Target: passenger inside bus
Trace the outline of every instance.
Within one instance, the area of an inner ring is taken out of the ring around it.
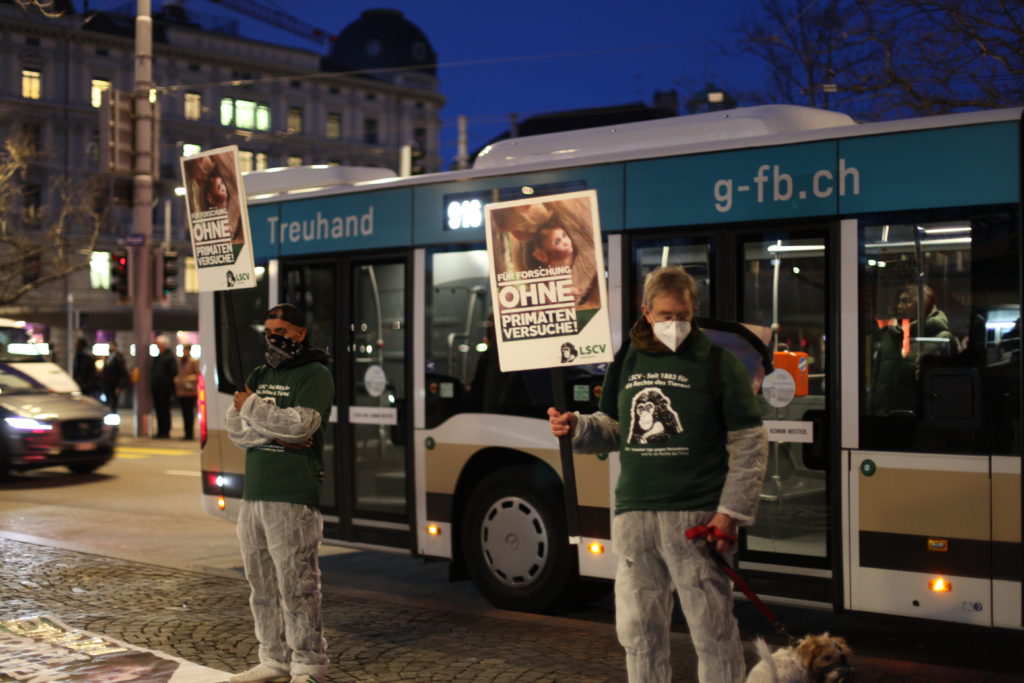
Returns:
[[[957,339],[950,330],[948,316],[935,304],[935,294],[931,286],[910,284],[899,290],[891,318],[878,321],[879,328],[875,333],[872,350],[872,376],[874,380],[869,396],[870,413],[874,415],[914,415],[918,409],[918,387],[922,365],[940,358],[948,358],[959,351]],[[926,312],[922,327],[918,313],[922,309]],[[923,299],[923,306],[918,306],[918,299]]]

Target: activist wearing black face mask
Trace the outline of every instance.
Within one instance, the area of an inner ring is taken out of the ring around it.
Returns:
[[[265,358],[267,365],[273,368],[277,368],[303,353],[305,346],[302,342],[296,341],[282,335],[273,334],[269,334],[265,336]]]
[[[302,342],[285,335],[265,332],[264,338],[265,348],[265,361],[268,366],[275,369],[289,369],[313,362],[329,363],[329,355],[322,350],[311,347],[308,332],[302,336]],[[306,322],[304,313],[292,304],[283,303],[272,307],[265,316],[267,321],[282,320],[300,328],[305,328]]]

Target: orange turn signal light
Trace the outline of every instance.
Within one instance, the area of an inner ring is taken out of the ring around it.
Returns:
[[[588,544],[588,549],[591,553],[595,555],[599,555],[604,553],[604,548],[603,544],[595,541]]]
[[[952,583],[941,577],[937,577],[937,578],[930,580],[928,585],[930,589],[935,592],[950,592],[952,589]]]
[[[441,535],[441,530],[439,526],[435,524],[427,524],[427,533],[432,536],[437,536]]]

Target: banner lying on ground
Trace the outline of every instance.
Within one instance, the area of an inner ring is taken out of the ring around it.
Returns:
[[[215,683],[226,680],[227,674],[158,652],[133,646],[118,640],[69,627],[52,617],[31,616],[13,620],[0,621],[0,683],[22,682],[43,683]]]

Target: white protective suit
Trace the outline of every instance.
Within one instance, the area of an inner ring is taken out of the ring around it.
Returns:
[[[626,654],[628,680],[632,683],[670,683],[671,673],[669,642],[673,586],[677,592],[698,658],[698,678],[701,683],[743,683],[745,671],[741,640],[733,611],[732,583],[710,556],[714,549],[707,542],[686,540],[685,531],[696,525],[706,525],[717,511],[663,511],[637,510],[614,515],[611,544],[618,557],[615,585],[617,634]],[[753,523],[762,485],[767,456],[767,438],[763,426],[727,432],[728,472],[717,509],[745,526]],[[618,421],[601,412],[580,416],[572,442],[574,453],[605,453],[619,450],[620,429]],[[724,557],[731,562],[736,550],[731,547]]]
[[[242,500],[238,523],[238,533],[246,577],[251,587],[250,605],[254,620],[261,664],[292,675],[307,674],[322,680],[328,664],[321,614],[321,593],[318,555],[323,529],[322,516],[317,508],[288,502],[261,500]],[[289,443],[302,443],[321,426],[321,414],[314,409],[300,406],[285,408],[278,407],[273,400],[253,395],[248,398],[239,412],[233,406],[228,409],[226,422],[229,438],[242,449],[265,445],[277,440]]]

